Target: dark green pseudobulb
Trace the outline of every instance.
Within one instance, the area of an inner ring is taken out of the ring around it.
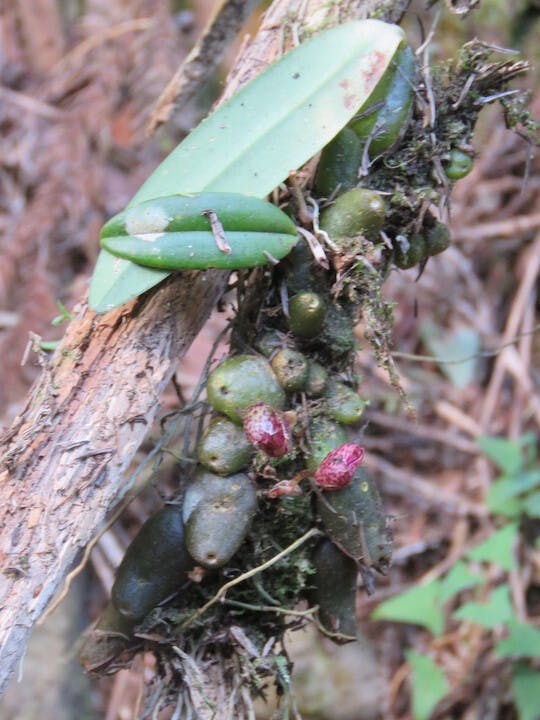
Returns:
[[[425,259],[427,255],[426,248],[426,242],[423,235],[416,235],[409,239],[405,238],[394,241],[394,262],[396,266],[402,269],[408,269],[413,267]]]
[[[290,348],[283,348],[272,357],[271,366],[281,386],[288,392],[294,392],[304,389],[308,375],[308,359],[304,354]]]
[[[426,243],[426,250],[428,255],[431,256],[437,255],[447,249],[451,244],[451,238],[449,229],[444,223],[436,222],[432,228],[428,230],[425,237]]]
[[[348,442],[346,430],[342,425],[328,417],[321,415],[312,419],[309,425],[310,448],[310,452],[307,458],[307,465],[308,469],[314,472],[329,452]]]
[[[303,338],[312,338],[318,335],[323,328],[326,315],[326,304],[322,296],[310,290],[306,290],[298,293],[291,298],[289,302],[289,317],[288,321],[291,332],[298,337]]]
[[[340,194],[355,187],[358,182],[358,172],[362,159],[363,144],[357,134],[350,128],[344,128],[323,150],[320,157],[315,180],[315,188],[318,196],[330,198],[336,191]]]
[[[451,244],[451,238],[449,229],[444,223],[436,222],[431,226],[423,228],[422,233],[414,236],[409,240],[394,241],[394,262],[400,269],[408,269],[415,266],[430,256],[436,255],[447,249]]]
[[[355,188],[338,197],[335,202],[321,213],[320,222],[320,227],[324,230],[333,238],[344,236],[349,237],[355,237],[361,235],[373,241],[377,240],[384,223],[386,214],[386,206],[380,194],[367,188]]]
[[[187,573],[194,564],[186,549],[181,509],[176,506],[168,505],[147,520],[129,546],[117,571],[111,594],[113,604],[120,613],[130,620],[140,621],[156,606],[181,587],[187,579]]]
[[[376,485],[364,468],[359,468],[356,472],[353,480],[347,487],[334,491],[325,493],[323,497],[319,497],[317,503],[318,511],[328,536],[342,551],[354,559],[383,573],[387,572],[391,559],[391,536],[387,526],[387,521]]]
[[[262,402],[275,408],[282,408],[285,403],[285,393],[267,360],[255,355],[239,355],[226,360],[217,367],[209,376],[206,387],[208,400],[215,410],[226,415],[237,424],[241,424],[243,412],[250,406]]]
[[[332,303],[328,306],[322,330],[316,339],[318,345],[323,346],[332,357],[338,360],[355,350],[356,346],[356,338],[354,332],[354,320],[350,309]]]
[[[252,459],[254,452],[253,446],[248,441],[242,429],[225,417],[218,417],[212,419],[197,446],[197,453],[200,464],[212,472],[221,475],[229,475],[237,472],[247,467]]]
[[[355,605],[358,568],[354,560],[343,553],[329,539],[323,539],[315,548],[312,555],[312,561],[315,568],[315,573],[311,579],[312,589],[310,593],[310,601],[315,605],[319,606],[318,615],[321,625],[328,631],[344,637],[333,638],[335,642],[342,643],[357,640],[357,628],[355,616]]]
[[[196,562],[204,567],[213,568],[219,567],[227,563],[240,547],[248,532],[257,508],[257,496],[255,486],[247,475],[239,473],[226,477],[222,477],[201,469],[197,471],[194,477],[187,486],[184,498],[183,516],[186,527],[186,543],[189,553]]]

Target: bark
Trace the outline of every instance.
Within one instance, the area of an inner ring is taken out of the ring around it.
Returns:
[[[82,301],[57,351],[30,392],[23,409],[0,444],[3,455],[0,467],[0,648],[0,692],[22,656],[28,636],[72,565],[79,550],[87,544],[115,501],[127,489],[124,474],[158,412],[160,394],[226,286],[227,274],[218,270],[195,273],[178,273],[142,298],[103,316],[95,316]],[[360,16],[360,10],[371,6],[371,1],[352,0],[330,3],[325,0],[276,0],[268,11],[257,37],[244,48],[223,94],[228,97],[276,58],[281,50],[284,26],[324,25]],[[396,21],[405,8],[406,0],[385,0],[383,16]]]

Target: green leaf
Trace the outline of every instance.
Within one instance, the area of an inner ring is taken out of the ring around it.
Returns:
[[[540,485],[540,470],[521,471],[511,477],[504,475],[497,479],[489,488],[486,498],[486,503],[492,512],[509,517],[517,517],[520,513],[525,512],[530,516],[537,517],[539,510],[538,489]]]
[[[125,303],[129,300],[145,292],[165,279],[170,273],[166,271],[143,267],[117,257],[102,249],[98,257],[91,282],[89,294],[89,307],[97,313],[104,313]]]
[[[389,620],[420,625],[425,627],[436,635],[441,634],[444,628],[444,615],[441,608],[440,593],[440,580],[435,580],[427,584],[414,587],[380,604],[370,616],[375,620]]]
[[[525,663],[517,663],[513,670],[511,685],[515,703],[518,711],[519,720],[540,720],[540,673],[529,665]]]
[[[509,587],[506,584],[496,588],[492,591],[488,600],[482,603],[476,602],[470,602],[457,609],[453,614],[454,619],[472,621],[488,629],[492,629],[502,624],[506,624],[515,617],[510,597]]]
[[[422,339],[428,349],[437,359],[441,360],[441,370],[457,388],[465,388],[475,377],[478,359],[470,356],[478,354],[480,347],[480,340],[477,332],[471,328],[458,328],[453,330],[443,331],[439,326],[429,322],[423,322],[421,329]],[[464,362],[459,362],[462,358]],[[455,362],[446,362],[450,360]]]
[[[208,191],[236,192],[263,198],[293,170],[302,165],[332,139],[368,99],[373,89],[390,64],[398,48],[404,41],[403,31],[396,26],[373,20],[353,22],[331,29],[300,45],[268,68],[198,126],[159,166],[131,200],[129,206],[161,196]],[[97,312],[105,312],[126,302],[164,279],[169,272],[144,268],[101,251],[88,296],[90,307]]]
[[[514,547],[517,536],[517,523],[509,523],[493,533],[483,542],[478,545],[468,552],[466,557],[472,560],[483,562],[490,562],[505,570],[510,571],[515,567],[516,561],[514,555]]]
[[[522,448],[522,442],[505,438],[497,437],[482,436],[475,439],[478,445],[488,457],[491,460],[503,470],[505,474],[512,475],[520,470],[523,465]]]
[[[441,603],[445,603],[455,595],[464,590],[479,584],[483,582],[483,578],[476,573],[472,573],[465,562],[457,561],[442,580],[440,590],[440,599]]]
[[[525,498],[523,502],[523,510],[528,516],[538,518],[540,517],[540,491],[532,493]]]
[[[522,513],[522,500],[515,496],[515,489],[516,485],[514,477],[510,477],[503,475],[493,482],[486,495],[486,505],[492,513],[502,515],[508,518],[516,518]]]
[[[526,471],[519,471],[511,476],[504,475],[496,480],[492,487],[496,487],[500,484],[501,488],[498,493],[502,500],[518,496],[535,489],[540,486],[540,469],[535,469]]]
[[[535,658],[540,657],[540,631],[529,624],[521,624],[513,621],[510,625],[510,633],[506,638],[498,642],[496,646],[496,652],[499,657],[516,657]]]
[[[429,656],[410,651],[405,652],[406,657],[412,668],[412,712],[415,720],[428,720],[437,703],[445,696],[449,689],[448,680],[444,673]]]

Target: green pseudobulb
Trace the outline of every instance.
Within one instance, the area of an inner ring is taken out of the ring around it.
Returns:
[[[307,381],[309,364],[307,357],[303,354],[291,348],[283,348],[272,357],[271,366],[280,384],[286,392],[293,392],[303,390]]]
[[[197,446],[197,451],[199,463],[212,472],[224,476],[238,472],[248,466],[254,453],[254,448],[249,442],[241,428],[223,416],[212,419]]]
[[[275,408],[283,408],[285,401],[285,393],[267,360],[255,355],[239,355],[226,360],[217,367],[209,376],[206,387],[208,400],[215,410],[226,415],[237,424],[241,424],[244,411],[250,406],[262,402]]]
[[[189,553],[198,564],[210,568],[220,567],[229,561],[239,548],[246,536],[257,508],[257,496],[254,484],[246,474],[238,473],[225,478],[200,469],[186,488],[183,507],[183,516],[186,527],[186,543]]]
[[[321,213],[320,226],[325,231],[333,238],[344,236],[351,237],[362,235],[369,239],[378,240],[378,235],[383,226],[386,214],[386,206],[380,194],[375,191],[365,188],[355,188],[338,197],[335,202]]]
[[[322,296],[310,290],[305,290],[294,295],[289,302],[289,326],[292,333],[298,337],[303,338],[312,338],[318,335],[323,328],[326,315],[326,304]]]
[[[473,158],[468,154],[456,148],[450,151],[449,160],[444,169],[446,176],[452,180],[457,180],[463,178],[471,172],[473,165]]]
[[[352,424],[358,422],[362,417],[365,411],[366,403],[353,389],[341,382],[333,380],[329,383],[325,397],[325,406],[328,413],[334,420],[344,424]]]

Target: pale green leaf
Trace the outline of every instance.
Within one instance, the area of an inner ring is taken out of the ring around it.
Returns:
[[[525,663],[517,663],[513,670],[511,685],[519,720],[540,720],[540,672],[529,665]]]
[[[514,523],[509,523],[493,533],[483,542],[475,547],[467,553],[467,557],[472,560],[483,562],[489,562],[505,570],[510,571],[515,567],[516,563],[514,555],[514,547],[517,536],[517,525]]]
[[[444,330],[439,326],[427,321],[422,324],[421,333],[422,339],[429,351],[441,362],[440,366],[441,370],[457,388],[465,388],[475,377],[478,360],[474,356],[480,351],[480,340],[477,332],[471,328],[459,328],[451,330]]]
[[[514,477],[504,475],[495,480],[489,488],[485,500],[487,506],[492,513],[502,515],[508,518],[518,518],[522,511],[522,500],[515,494],[516,485]]]
[[[483,582],[483,578],[476,573],[471,572],[471,571],[465,562],[457,561],[442,580],[440,590],[440,599],[441,603],[445,603],[455,595],[464,590],[479,584]]]
[[[510,624],[510,633],[506,638],[498,642],[496,648],[496,652],[499,657],[513,657],[536,658],[540,657],[540,631],[532,626],[527,624],[522,624],[514,622]]]
[[[449,689],[448,680],[444,673],[429,656],[417,653],[411,650],[405,653],[407,661],[411,664],[412,672],[411,680],[412,688],[412,711],[414,720],[428,720],[437,703],[446,695]]]
[[[540,490],[530,494],[524,499],[523,504],[523,512],[529,516],[529,517],[540,518]]]
[[[99,254],[92,278],[89,294],[89,305],[92,310],[98,313],[106,312],[125,303],[153,287],[165,279],[170,273],[165,271],[144,267],[117,257],[102,249]]]
[[[130,205],[161,196],[208,191],[236,192],[263,198],[293,170],[299,167],[326,145],[368,99],[371,92],[391,62],[396,51],[405,38],[399,27],[372,20],[352,22],[326,31],[299,46],[268,68],[198,126],[159,166],[131,200]],[[89,298],[90,307],[97,312],[105,312],[126,302],[164,279],[168,273],[140,267],[126,260],[118,261],[110,254],[102,250],[93,278]]]
[[[536,518],[540,510],[539,502],[540,470],[520,471],[512,476],[502,476],[492,483],[486,496],[486,504],[493,513],[500,514],[506,517],[517,517],[523,512]]]
[[[389,620],[420,625],[426,628],[436,635],[441,634],[444,628],[444,615],[441,608],[440,593],[440,581],[436,580],[427,584],[414,587],[380,604],[374,611],[371,616],[373,620]]]
[[[465,604],[459,608],[453,613],[453,617],[458,620],[472,621],[488,629],[493,629],[499,625],[508,623],[514,617],[514,613],[510,597],[509,587],[505,584],[493,590],[490,595],[489,599],[485,602],[470,602]]]
[[[481,436],[476,439],[476,442],[489,459],[501,468],[505,474],[511,475],[520,470],[523,464],[522,449],[522,443],[517,440],[510,440],[506,438],[498,437]]]

